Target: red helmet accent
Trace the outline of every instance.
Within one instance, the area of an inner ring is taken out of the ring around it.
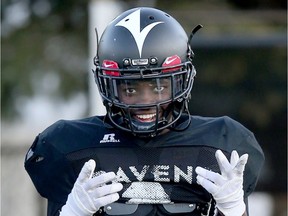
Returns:
[[[103,68],[112,69],[119,69],[117,62],[109,60],[104,60],[102,64],[102,66]],[[116,76],[116,77],[120,76],[120,72],[119,71],[107,70],[103,69],[103,73],[105,75],[112,76]]]
[[[164,67],[169,67],[179,65],[181,64],[181,58],[177,55],[172,55],[174,56],[167,57],[162,65]],[[179,67],[175,67],[166,69],[163,69],[162,72],[171,72],[179,70],[181,67],[180,65]]]

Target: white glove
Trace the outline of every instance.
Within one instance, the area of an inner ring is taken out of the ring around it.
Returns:
[[[92,159],[85,163],[75,183],[71,192],[68,196],[68,198],[60,213],[60,216],[90,216],[99,210],[99,208],[106,205],[118,201],[119,197],[118,193],[123,187],[121,183],[113,183],[106,185],[105,183],[110,182],[116,178],[115,173],[111,172],[102,174],[96,177],[92,178],[93,173],[96,166],[96,162]]]
[[[248,158],[248,154],[244,154],[239,158],[238,153],[234,150],[231,155],[230,162],[227,159],[221,150],[217,150],[215,154],[218,163],[220,168],[221,174],[210,171],[201,167],[196,167],[197,179],[197,183],[204,187],[209,193],[211,193],[215,200],[217,209],[226,216],[241,216],[244,214],[246,207],[244,202],[243,181],[243,174]]]

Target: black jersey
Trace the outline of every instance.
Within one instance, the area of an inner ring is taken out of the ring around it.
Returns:
[[[78,120],[60,120],[38,135],[26,156],[25,167],[40,195],[48,199],[48,216],[58,215],[61,208],[65,203],[68,195],[71,191],[81,169],[85,162],[92,158],[96,161],[95,175],[111,171],[115,172],[118,182],[123,183],[124,187],[120,194],[120,198],[116,205],[98,212],[102,215],[108,215],[119,207],[125,212],[121,215],[151,216],[156,215],[201,215],[196,209],[211,202],[211,195],[196,182],[195,167],[200,166],[215,172],[220,172],[215,156],[215,150],[220,149],[229,159],[231,151],[235,150],[241,155],[248,152],[249,157],[244,174],[244,197],[247,198],[255,188],[261,167],[264,161],[264,155],[253,134],[242,125],[228,117],[208,118],[193,116],[189,128],[183,131],[173,131],[148,139],[143,139],[117,129],[106,127],[103,121],[103,117],[94,117]],[[177,210],[177,203],[181,207]]]

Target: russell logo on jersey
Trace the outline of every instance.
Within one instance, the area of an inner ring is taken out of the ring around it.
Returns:
[[[120,140],[119,139],[115,139],[115,134],[113,133],[109,134],[105,134],[102,140],[100,140],[100,143],[105,143],[116,142],[120,142]]]

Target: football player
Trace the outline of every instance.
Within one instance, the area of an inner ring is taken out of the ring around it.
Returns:
[[[264,159],[263,153],[252,132],[239,123],[226,116],[214,118],[189,115],[188,100],[196,73],[193,63],[193,52],[190,45],[192,37],[201,26],[196,26],[189,38],[179,23],[170,15],[160,10],[146,7],[141,7],[128,10],[117,17],[109,24],[98,42],[97,54],[94,60],[95,65],[94,76],[107,111],[106,116],[95,116],[78,120],[60,120],[38,135],[26,156],[25,167],[39,193],[48,200],[48,216],[132,215],[137,216],[172,215],[210,216],[214,215],[237,216],[248,215],[248,197],[255,188]]]

